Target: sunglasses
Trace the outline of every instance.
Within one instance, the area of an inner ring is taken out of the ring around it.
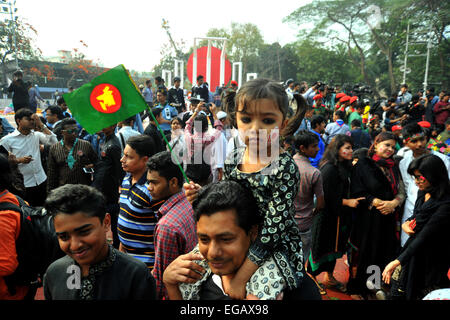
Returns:
[[[79,130],[77,129],[70,129],[66,130],[62,130],[68,134],[75,134],[79,132]]]

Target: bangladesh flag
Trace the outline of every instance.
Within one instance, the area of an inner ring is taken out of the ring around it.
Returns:
[[[135,115],[148,107],[145,101],[128,72],[123,65],[119,65],[95,78],[90,82],[84,85],[71,93],[67,93],[63,95],[65,101],[73,116],[88,133],[93,134],[103,129]]]

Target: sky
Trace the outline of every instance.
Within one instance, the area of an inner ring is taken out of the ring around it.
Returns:
[[[258,26],[266,43],[278,42],[282,45],[294,41],[297,33],[296,27],[282,22],[282,19],[304,4],[310,3],[310,0],[289,1],[261,0],[192,1],[186,0],[167,0],[157,1],[135,0],[122,1],[114,0],[80,0],[76,1],[60,0],[16,0],[17,15],[32,25],[38,32],[35,43],[42,51],[44,57],[57,56],[59,50],[81,49],[89,59],[100,62],[106,67],[114,67],[119,64],[124,64],[127,69],[150,72],[161,60],[161,46],[169,43],[169,38],[161,26],[163,18],[168,20],[172,37],[176,42],[182,40],[186,41],[186,49],[193,45],[194,37],[204,37],[210,28],[231,28],[231,22],[244,23],[252,23]],[[87,44],[87,48],[81,45],[80,40]]]

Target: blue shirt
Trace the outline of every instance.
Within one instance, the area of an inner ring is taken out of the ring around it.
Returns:
[[[315,158],[309,158],[313,167],[318,168],[319,166],[320,161],[325,151],[325,144],[320,134],[313,130],[309,130],[318,136],[319,140],[319,145],[318,143],[319,150]]]
[[[117,225],[118,235],[120,242],[128,254],[145,263],[149,269],[153,269],[155,260],[154,236],[154,232],[157,221],[157,217],[152,207],[151,196],[147,188],[146,179],[146,174],[143,174],[139,181],[132,185],[132,177],[130,173],[127,173],[121,186],[121,190],[119,202],[120,208]]]
[[[171,120],[178,115],[178,112],[175,107],[172,106],[168,104],[167,103],[164,107],[160,105],[156,106],[163,109],[161,113],[163,118],[170,121]],[[163,131],[169,131],[171,130],[171,126],[170,123],[160,123],[159,125]]]

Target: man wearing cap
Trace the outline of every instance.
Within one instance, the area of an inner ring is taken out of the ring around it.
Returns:
[[[174,81],[174,85],[169,89],[168,94],[168,103],[176,108],[179,114],[180,113],[186,111],[186,108],[184,96],[184,92],[182,88],[180,88],[181,81],[180,77],[175,77],[173,81]]]
[[[358,102],[358,97],[356,96],[351,96],[349,102],[349,107],[346,111],[347,116],[356,111],[356,106]]]
[[[334,111],[339,110],[341,108],[341,104],[340,99],[346,95],[345,93],[341,92],[339,93],[337,93],[335,97],[335,101],[337,101],[337,102],[334,108]]]
[[[285,90],[288,95],[293,95],[294,80],[292,79],[288,79],[286,82],[286,88]]]
[[[191,90],[192,93],[192,97],[200,98],[207,103],[209,102],[209,89],[208,85],[204,82],[204,76],[200,74],[197,78],[197,84],[194,85]]]
[[[350,96],[344,95],[344,96],[340,98],[339,103],[340,101],[340,106],[338,110],[336,107],[335,111],[343,111],[345,113],[346,108],[349,106],[350,102]]]
[[[328,110],[324,104],[322,103],[323,99],[323,98],[322,94],[317,94],[313,97],[314,103],[313,107],[314,111],[314,114],[317,115],[321,115],[326,118],[327,118],[327,110]]]
[[[232,80],[230,84],[231,86],[231,90],[235,91],[236,92],[238,88],[238,84],[237,81],[233,80]]]

